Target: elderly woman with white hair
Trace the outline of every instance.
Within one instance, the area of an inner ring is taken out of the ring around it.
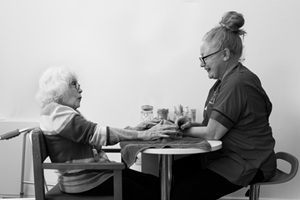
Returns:
[[[44,134],[50,156],[51,162],[111,162],[108,158],[103,150],[101,150],[102,146],[113,145],[121,141],[130,140],[153,140],[165,137],[172,137],[178,135],[178,130],[176,125],[158,125],[143,131],[115,128],[102,125],[89,121],[77,110],[80,106],[82,95],[82,91],[76,74],[68,68],[60,67],[54,67],[46,70],[40,78],[39,86],[39,90],[36,97],[41,109],[40,116],[40,127]],[[70,170],[58,172],[58,182],[62,191],[68,193],[83,193],[86,195],[113,193],[112,171],[93,171],[89,170],[77,171]],[[128,169],[123,170],[123,198],[128,200],[139,199],[160,199],[160,183],[158,177]]]

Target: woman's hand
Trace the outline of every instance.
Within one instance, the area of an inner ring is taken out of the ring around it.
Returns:
[[[186,116],[182,116],[178,117],[175,121],[175,125],[177,125],[178,126],[180,130],[184,130],[192,127],[193,125],[189,118]]]
[[[142,131],[145,130],[149,129],[158,124],[161,120],[149,120],[142,122],[136,126],[134,127],[125,127],[125,129],[132,130]]]
[[[138,135],[138,138],[142,140],[155,140],[161,138],[181,138],[182,136],[182,132],[179,130],[177,125],[171,124],[164,124],[164,121],[161,121],[156,125],[149,129],[144,131]]]

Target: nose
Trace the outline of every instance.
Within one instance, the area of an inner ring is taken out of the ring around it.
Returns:
[[[206,64],[200,61],[200,67],[205,67],[206,65]]]
[[[200,67],[205,67],[206,65],[206,64],[202,57],[199,57],[200,65]]]

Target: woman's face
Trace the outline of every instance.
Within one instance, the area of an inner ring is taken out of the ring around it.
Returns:
[[[81,97],[82,89],[81,90],[80,86],[77,81],[73,80],[69,85],[62,98],[59,102],[59,103],[63,105],[68,106],[76,110],[76,109],[80,107],[80,104],[82,96]]]
[[[200,66],[204,68],[207,72],[210,79],[221,79],[223,74],[224,74],[226,67],[222,65],[224,65],[222,52],[224,52],[220,49],[216,49],[216,47],[211,47],[208,42],[202,42],[200,49],[200,53],[202,60],[200,64]]]

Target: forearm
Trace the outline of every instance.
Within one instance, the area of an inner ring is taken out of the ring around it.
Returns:
[[[172,137],[174,138],[181,137],[181,133],[176,125],[164,125],[160,123],[147,130],[138,131],[136,130],[130,130],[114,128],[110,128],[110,130],[108,134],[110,139],[110,141],[108,141],[108,144],[113,144],[126,140],[155,140],[161,138],[167,138]]]
[[[130,130],[118,128],[109,127],[105,126],[95,126],[95,131],[92,138],[90,139],[89,143],[94,146],[98,148],[101,148],[101,146],[113,145],[118,143],[122,141],[131,140],[144,140],[146,137],[145,131]]]
[[[183,131],[183,135],[186,136],[200,138],[208,139],[212,139],[212,136],[207,133],[207,127],[205,126],[194,126],[188,129],[186,129]]]
[[[218,140],[222,138],[228,130],[228,129],[214,119],[210,119],[207,126],[195,126],[193,123],[193,126],[188,129],[185,129],[183,133],[184,135],[192,137],[197,137],[207,139],[216,139]]]
[[[138,140],[140,135],[142,134],[142,131],[130,130],[117,128],[109,127],[109,130],[107,134],[108,139],[109,143],[109,144],[106,145],[113,145],[121,141],[132,140]]]
[[[198,127],[202,126],[203,127],[202,123],[196,122],[192,122],[192,126],[194,127]]]

